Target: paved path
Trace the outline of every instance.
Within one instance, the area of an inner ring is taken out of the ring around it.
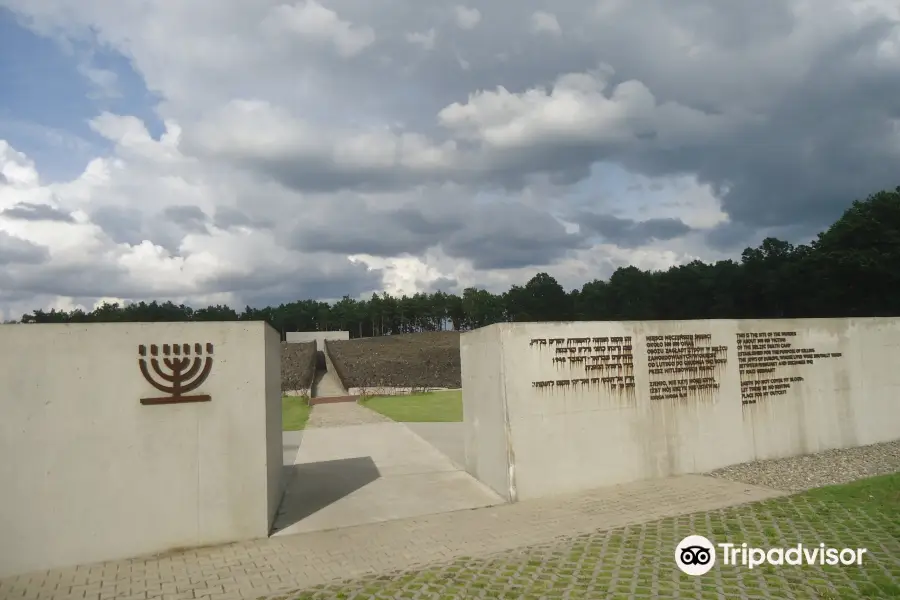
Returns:
[[[411,430],[444,454],[456,464],[465,467],[464,423],[460,422],[427,422],[415,423],[403,423]]]
[[[522,547],[551,542],[562,536],[575,535],[699,511],[707,511],[781,495],[780,491],[701,476],[684,476],[605,488],[584,494],[364,525],[350,528],[287,536],[197,550],[161,557],[129,560],[35,574],[0,580],[0,598],[35,600],[71,598],[101,600],[209,598],[213,600],[251,599],[343,579],[448,561],[461,556],[477,557]]]
[[[316,372],[311,392],[313,398],[336,397],[347,396],[348,394],[339,378],[326,349],[323,351],[326,363],[326,370]]]
[[[504,502],[500,497],[403,424],[394,422],[356,403],[314,405],[310,421],[287,474],[286,490],[274,526],[277,535],[316,531],[495,505]]]
[[[307,431],[311,429],[341,427],[357,425],[388,423],[394,423],[392,420],[355,402],[340,402],[338,403],[313,405],[306,427]]]
[[[303,431],[283,431],[282,434],[283,456],[283,465],[287,467],[293,465],[294,463],[302,441]]]

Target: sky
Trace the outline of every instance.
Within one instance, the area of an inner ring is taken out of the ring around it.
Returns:
[[[472,285],[499,293],[545,270],[570,290],[623,266],[657,270],[692,261],[734,258],[769,235],[804,244],[838,218],[853,200],[900,184],[900,5],[894,0],[555,0],[497,0],[487,3],[381,0],[190,0],[0,0],[0,317],[11,320],[35,309],[90,309],[103,301],[171,300],[194,305],[266,306],[298,300],[441,291],[457,293]]]

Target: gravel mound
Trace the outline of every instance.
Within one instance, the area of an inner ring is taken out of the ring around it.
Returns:
[[[710,476],[783,490],[799,492],[818,487],[848,483],[863,478],[900,472],[900,440],[897,441],[847,449],[829,450],[814,454],[781,459],[759,461],[730,466],[710,472]]]
[[[346,388],[403,387],[432,387],[461,388],[459,344],[459,332],[441,331],[355,339],[344,341],[325,341],[327,350],[336,371]]]
[[[310,388],[315,374],[316,364],[317,345],[314,341],[307,343],[292,343],[282,342],[281,353],[281,363],[282,391],[305,390]]]

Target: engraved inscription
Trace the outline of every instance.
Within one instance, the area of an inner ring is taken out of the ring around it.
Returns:
[[[650,400],[684,399],[701,394],[709,394],[719,389],[719,368],[727,363],[727,346],[712,346],[712,334],[706,333],[691,334],[659,335],[646,337],[650,396]]]
[[[742,402],[743,405],[754,404],[759,400],[771,396],[786,395],[792,384],[804,381],[803,376],[773,377],[777,369],[785,367],[795,367],[815,364],[818,359],[842,357],[841,353],[822,353],[813,348],[795,348],[793,342],[798,332],[774,332],[737,333],[737,346]]]
[[[556,370],[562,368],[575,369],[578,376],[567,379],[557,379],[537,381],[532,381],[532,387],[546,390],[554,388],[568,389],[585,386],[598,386],[614,392],[633,393],[635,385],[631,336],[604,337],[536,338],[531,340],[529,346],[534,347],[548,346],[546,350]]]

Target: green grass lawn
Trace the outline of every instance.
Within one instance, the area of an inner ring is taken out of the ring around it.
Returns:
[[[282,401],[282,420],[283,424],[282,429],[285,431],[296,431],[304,429],[310,414],[311,408],[305,396],[283,396]]]
[[[451,390],[396,396],[378,396],[364,399],[361,404],[397,422],[462,422],[463,414],[461,390]]]

